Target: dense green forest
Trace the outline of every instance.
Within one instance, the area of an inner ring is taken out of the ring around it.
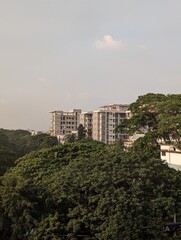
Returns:
[[[131,118],[122,122],[116,130],[125,130],[129,133],[144,131],[145,136],[135,141],[131,148],[126,149],[122,140],[117,140],[113,145],[108,145],[85,138],[84,130],[81,126],[79,133],[80,137],[69,136],[64,145],[57,145],[57,139],[44,133],[32,137],[28,131],[20,130],[8,130],[0,129],[0,239],[5,240],[61,240],[65,239],[76,240],[87,240],[91,239],[100,240],[158,240],[181,239],[180,236],[171,231],[165,231],[168,222],[173,222],[174,215],[178,216],[176,221],[181,221],[181,172],[168,167],[166,163],[160,160],[158,139],[162,138],[166,142],[170,142],[175,138],[176,145],[180,143],[180,114],[181,110],[180,95],[147,94],[138,98],[130,107],[133,114]],[[165,128],[164,121],[164,116],[169,124]]]
[[[1,214],[0,225],[0,239],[68,239],[111,239],[115,240],[120,239],[135,239],[169,239],[167,234],[162,231],[163,225],[169,221],[173,221],[173,213],[179,214],[181,210],[181,196],[178,191],[181,185],[181,177],[180,173],[170,168],[159,159],[149,158],[133,151],[127,152],[122,151],[121,144],[107,146],[101,143],[93,141],[78,141],[76,142],[37,151],[35,151],[19,159],[16,166],[8,171],[1,179],[1,183],[0,190],[1,194],[0,209]]]
[[[55,137],[51,137],[50,135],[43,133],[36,135],[32,136],[30,132],[25,130],[14,130],[0,129],[0,175],[3,175],[6,171],[8,169],[13,166],[14,166],[15,162],[15,160],[24,155],[32,151],[38,150],[43,148],[52,147],[56,145],[57,145],[57,138]]]

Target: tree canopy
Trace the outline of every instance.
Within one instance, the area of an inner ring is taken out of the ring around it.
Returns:
[[[57,145],[57,138],[44,133],[32,136],[30,132],[26,130],[12,130],[0,129],[0,175],[4,174],[10,167],[14,166],[15,160],[24,155],[32,151],[38,150],[44,148],[52,147],[56,145]]]
[[[34,152],[31,153],[19,159],[17,165],[5,174],[1,179],[0,191],[1,195],[0,202],[0,210],[1,214],[0,225],[0,238],[4,240],[9,239],[17,240],[22,239],[32,240],[37,239],[92,239],[113,240],[168,239],[168,237],[161,229],[166,222],[172,221],[173,215],[175,213],[179,214],[181,210],[181,197],[179,193],[181,186],[181,173],[169,168],[161,159],[148,158],[140,154],[129,153],[123,152],[120,148],[120,144],[108,146],[102,143],[94,141],[86,141],[84,142],[76,142]]]
[[[78,127],[78,140],[81,140],[86,138],[86,131],[83,125],[81,123]]]
[[[181,140],[181,94],[171,94],[167,95],[161,94],[148,93],[148,94],[139,97],[135,102],[131,104],[129,109],[132,115],[129,119],[125,119],[117,128],[118,131],[123,130],[127,132],[130,136],[136,132],[139,133],[144,133],[145,137],[141,140],[139,142],[152,144],[151,149],[157,144],[157,149],[159,149],[158,141],[162,141],[165,143],[170,143],[174,141],[175,143],[180,144]]]

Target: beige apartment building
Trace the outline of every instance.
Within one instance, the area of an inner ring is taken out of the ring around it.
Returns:
[[[93,113],[91,112],[82,112],[80,116],[80,125],[81,123],[84,127],[86,131],[86,136],[90,138],[92,137],[92,117]]]
[[[116,139],[121,138],[125,140],[129,138],[125,133],[121,132],[115,132],[115,129],[123,119],[130,117],[130,111],[128,111],[129,105],[127,104],[111,104],[103,106],[100,110],[89,112],[82,112],[81,109],[73,109],[68,112],[60,111],[51,111],[51,123],[50,134],[53,136],[57,136],[60,142],[64,142],[64,137],[72,133],[76,133],[78,128],[79,124],[83,125],[86,131],[87,136],[95,140],[103,142],[107,144],[111,144],[115,142]]]
[[[53,136],[57,136],[60,141],[61,142],[62,142],[65,136],[74,132],[78,130],[77,129],[80,123],[80,119],[81,109],[73,109],[68,112],[60,111],[51,111],[51,123],[50,134]]]
[[[129,110],[128,112],[129,105],[127,104],[109,104],[111,105],[106,105],[100,108],[102,108],[102,109],[95,111],[93,111],[93,129],[92,138],[95,140],[103,142],[107,144],[111,144],[115,142],[116,139],[121,138],[125,140],[129,137],[125,133],[121,132],[115,132],[115,129],[122,120],[126,118],[129,118],[130,112]]]

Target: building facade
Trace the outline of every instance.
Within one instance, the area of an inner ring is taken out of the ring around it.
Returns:
[[[100,108],[101,109],[96,111],[90,112],[82,112],[81,109],[73,109],[68,112],[60,111],[51,111],[51,123],[50,134],[53,136],[57,136],[60,142],[62,142],[66,135],[75,134],[78,128],[79,124],[81,124],[85,127],[87,137],[91,138],[95,140],[103,142],[107,144],[111,144],[115,142],[117,138],[122,138],[124,141],[128,139],[128,135],[123,132],[116,132],[115,129],[119,124],[123,120],[130,117],[130,111],[128,111],[129,105],[127,104],[109,104],[111,105],[106,105]]]
[[[115,132],[115,129],[119,124],[122,120],[129,117],[130,111],[128,111],[129,105],[127,104],[109,104],[111,105],[106,105],[100,108],[102,108],[102,109],[95,111],[93,111],[93,121],[92,132],[93,130],[92,137],[93,139],[99,141],[103,142],[107,144],[111,144],[114,143],[119,137],[125,140],[129,137],[123,132]]]
[[[161,144],[160,147],[160,155],[161,159],[167,162],[169,166],[176,169],[177,170],[181,170],[181,150],[173,145],[167,145]]]
[[[51,111],[51,123],[50,134],[53,136],[57,136],[60,141],[61,142],[62,142],[65,136],[76,132],[78,127],[80,123],[80,121],[81,109],[73,109],[68,112],[60,111]]]
[[[92,138],[92,119],[93,113],[91,112],[82,112],[80,116],[80,125],[81,123],[84,127],[86,132],[86,136],[89,138]]]

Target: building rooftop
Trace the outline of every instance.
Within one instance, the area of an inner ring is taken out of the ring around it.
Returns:
[[[109,104],[107,105],[101,106],[100,108],[114,107],[128,107],[131,105],[129,104]]]

